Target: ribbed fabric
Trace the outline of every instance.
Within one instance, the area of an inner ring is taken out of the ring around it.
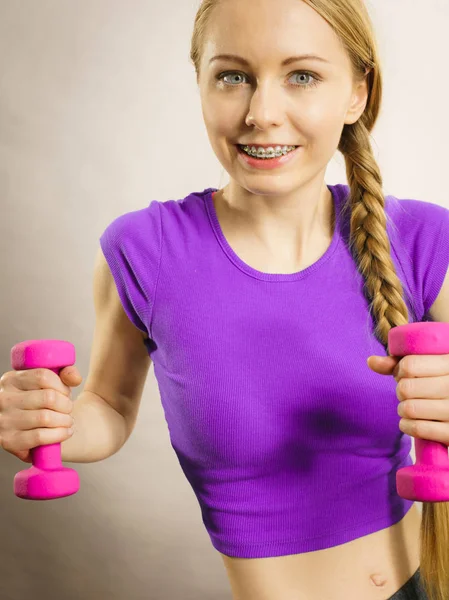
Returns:
[[[377,375],[365,363],[369,355],[386,355],[383,346],[374,338],[372,322],[363,292],[363,280],[348,250],[349,221],[340,211],[349,193],[348,185],[328,185],[334,198],[337,220],[332,243],[318,261],[296,274],[273,274],[261,272],[244,263],[227,243],[217,219],[210,188],[179,200],[153,201],[145,208],[124,214],[111,223],[101,237],[101,247],[111,269],[125,310],[132,322],[152,338],[145,342],[151,357],[173,449],[199,503],[203,522],[215,548],[228,556],[247,558],[271,557],[307,552],[336,546],[387,527],[401,520],[414,503],[398,496],[395,481],[397,469],[411,464],[411,437],[400,432],[395,378]],[[387,226],[395,265],[409,299],[410,321],[431,320],[427,312],[440,291],[449,262],[449,210],[434,203],[386,197]]]

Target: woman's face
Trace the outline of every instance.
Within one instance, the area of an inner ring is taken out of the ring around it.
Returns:
[[[203,115],[210,142],[217,157],[232,179],[254,193],[287,193],[325,169],[337,149],[344,124],[356,122],[366,106],[367,94],[366,82],[355,86],[349,58],[334,31],[322,17],[301,0],[223,0],[214,10],[208,26],[200,68],[199,84]],[[303,146],[287,164],[272,170],[262,170],[249,166],[239,153],[236,144],[295,146]],[[314,54],[324,60],[311,59],[295,60],[283,65],[283,60],[303,54]],[[247,64],[234,59],[214,58],[223,54],[234,54],[246,60]]]

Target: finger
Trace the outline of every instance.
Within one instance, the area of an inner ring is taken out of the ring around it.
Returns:
[[[34,369],[19,371],[15,372],[16,376],[13,380],[14,387],[21,390],[31,390],[49,388],[54,389],[62,394],[69,396],[70,394],[70,388],[62,382],[59,376],[51,370],[43,368],[44,369]]]
[[[398,382],[397,391],[403,400],[408,399],[438,399],[443,400],[449,398],[449,376],[441,376],[439,377],[429,377],[403,378]]]
[[[367,362],[369,368],[373,369],[380,374],[385,375],[394,375],[395,370],[397,370],[397,365],[401,359],[400,357],[382,356],[373,356],[368,357]]]
[[[403,417],[409,419],[433,420],[444,421],[449,421],[449,400],[427,400],[414,399],[401,402],[398,406],[398,414]]]
[[[439,355],[408,355],[401,360],[399,367],[399,374],[401,378],[406,377],[428,377],[449,375],[449,354],[443,354]]]
[[[72,412],[73,408],[73,401],[65,395],[52,389],[41,389],[29,394],[16,393],[15,404],[16,409],[23,411],[24,410],[31,410],[48,409],[59,412],[68,414]]]
[[[410,436],[426,440],[438,442],[449,446],[449,422],[436,422],[425,420],[417,420],[401,419],[399,423],[399,427],[401,431]]]
[[[73,424],[73,419],[69,414],[61,413],[46,409],[41,410],[30,410],[20,414],[20,418],[12,419],[15,428],[21,431],[25,431],[33,429],[44,428],[50,428],[71,427]]]
[[[80,385],[83,379],[76,366],[70,366],[61,370],[59,376],[65,385],[72,387],[76,387]]]
[[[68,428],[64,427],[62,428],[51,428],[35,429],[28,431],[17,432],[9,442],[5,440],[3,447],[5,450],[15,452],[27,450],[40,446],[63,442],[74,434]]]
[[[393,365],[397,362],[391,357],[386,357],[373,355],[368,357],[367,362],[369,367],[378,370],[386,371],[391,369]]]
[[[22,451],[17,451],[13,454],[22,461],[28,463],[28,464],[32,464],[32,459],[29,450],[24,450]]]

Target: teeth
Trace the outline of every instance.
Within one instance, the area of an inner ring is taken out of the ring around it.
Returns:
[[[243,151],[248,154],[260,158],[270,158],[279,157],[288,153],[296,148],[296,146],[283,146],[269,147],[265,149],[261,147],[257,147],[253,146],[252,147],[246,146],[242,146]]]

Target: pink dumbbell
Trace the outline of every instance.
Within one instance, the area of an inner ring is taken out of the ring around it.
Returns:
[[[31,450],[32,467],[17,473],[14,479],[14,494],[22,499],[41,500],[46,500],[64,497],[74,494],[79,490],[80,484],[78,473],[73,469],[63,466],[61,456],[61,442],[37,447]],[[53,371],[58,375],[63,368],[75,364],[75,348],[71,343],[57,340],[28,340],[14,346],[11,351],[11,362],[13,370],[22,370],[38,368],[45,368]]]
[[[418,438],[415,438],[416,464],[398,470],[396,476],[397,491],[398,495],[406,499],[424,502],[444,502],[449,501],[449,465],[448,448],[445,444]],[[391,355],[399,357],[409,355],[433,355],[449,353],[449,323],[433,322],[420,322],[407,324],[393,328],[389,331],[388,346]]]

